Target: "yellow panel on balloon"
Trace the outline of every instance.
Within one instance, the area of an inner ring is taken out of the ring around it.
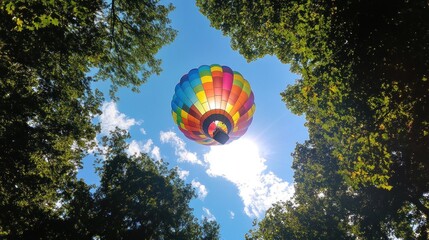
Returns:
[[[232,118],[235,124],[236,122],[237,124],[237,122],[240,117],[240,113],[238,111]]]
[[[215,66],[211,66],[211,71],[214,72],[214,71],[218,71],[222,72],[222,67],[218,65],[213,65]]]
[[[174,122],[177,123],[177,116],[176,112],[172,111],[172,114]]]
[[[212,76],[205,76],[201,77],[201,82],[204,83],[213,82]]]
[[[206,102],[207,100],[206,95],[204,91],[201,91],[196,94],[199,101],[202,102]]]
[[[186,112],[182,109],[181,112],[181,116],[182,118],[186,118],[187,120],[188,116],[188,113]]]
[[[206,112],[208,112],[210,109],[210,107],[207,101],[201,103]]]
[[[233,106],[234,105],[232,105],[228,102],[226,106],[226,112],[230,113],[231,109],[232,111]]]

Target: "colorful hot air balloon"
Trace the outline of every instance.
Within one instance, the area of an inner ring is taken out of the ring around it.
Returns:
[[[205,145],[211,145],[224,144],[240,138],[247,130],[252,121],[253,115],[255,111],[254,96],[248,81],[239,73],[226,66],[214,65],[209,66],[203,65],[197,69],[193,69],[183,76],[180,81],[176,86],[174,95],[171,103],[173,119],[185,136],[192,140]]]

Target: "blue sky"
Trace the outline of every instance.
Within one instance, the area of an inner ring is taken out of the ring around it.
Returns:
[[[129,131],[131,135],[129,153],[146,152],[156,159],[161,158],[173,167],[178,166],[185,181],[193,185],[199,196],[190,203],[198,219],[204,217],[214,218],[221,226],[221,239],[243,239],[245,234],[251,227],[254,218],[262,218],[267,208],[273,203],[279,200],[287,200],[293,193],[293,172],[291,168],[292,160],[291,154],[297,142],[303,142],[308,136],[303,117],[292,115],[281,100],[280,93],[299,77],[289,72],[289,66],[281,63],[275,57],[269,56],[250,63],[230,47],[230,39],[217,30],[211,27],[208,19],[199,12],[194,1],[174,1],[175,9],[170,15],[172,27],[179,31],[175,41],[161,50],[157,55],[162,61],[163,72],[158,76],[152,76],[148,82],[140,87],[140,93],[135,93],[128,89],[121,89],[118,93],[120,100],[115,103],[108,100],[103,104],[103,114],[96,119],[101,122],[102,132],[106,132],[118,126]],[[211,147],[200,145],[187,139],[179,130],[172,119],[170,103],[173,95],[175,86],[183,75],[193,68],[212,64],[226,65],[239,72],[249,81],[255,96],[256,111],[248,131],[242,138],[228,145]],[[97,185],[98,179],[92,167],[93,159],[88,157],[84,162],[84,168],[79,171],[79,175],[89,183]],[[106,89],[106,85],[98,84],[102,89]]]

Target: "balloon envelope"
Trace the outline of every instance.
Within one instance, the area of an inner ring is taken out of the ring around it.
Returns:
[[[175,88],[175,93],[171,102],[173,119],[185,136],[201,144],[210,145],[225,144],[240,138],[247,130],[252,121],[253,115],[255,111],[254,96],[249,83],[241,74],[232,70],[231,68],[214,64],[210,66],[206,65],[201,66],[197,69],[193,69],[183,76]]]

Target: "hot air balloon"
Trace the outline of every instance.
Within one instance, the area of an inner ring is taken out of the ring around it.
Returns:
[[[210,66],[206,65],[200,66],[199,68],[190,70],[189,73],[184,75],[176,86],[174,95],[171,103],[172,109],[172,115],[176,124],[186,137],[199,143],[206,145],[215,145],[228,143],[241,137],[247,130],[252,121],[255,110],[254,95],[251,89],[249,82],[239,73],[226,66],[222,66],[215,64]]]

